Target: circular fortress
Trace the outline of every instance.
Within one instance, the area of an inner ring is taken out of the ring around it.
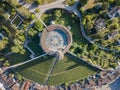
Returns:
[[[58,59],[62,59],[65,53],[68,51],[72,44],[72,37],[71,33],[68,29],[63,26],[57,24],[53,24],[48,26],[47,26],[45,30],[43,30],[41,37],[40,44],[41,42],[41,46],[44,51],[50,55],[56,55]]]

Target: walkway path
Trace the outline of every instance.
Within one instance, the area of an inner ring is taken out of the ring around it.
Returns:
[[[45,80],[45,84],[48,84],[49,79],[52,72],[57,62],[58,61],[56,57],[55,57],[51,67],[49,72],[48,73],[48,74]]]
[[[46,53],[42,55],[41,55],[30,60],[28,60],[24,62],[19,63],[8,67],[4,69],[7,70],[13,68],[15,68],[19,66],[23,65],[30,62],[42,57],[47,55],[47,53]]]
[[[32,49],[27,46],[28,42],[27,38],[24,44],[24,47],[33,55],[35,56],[35,53],[31,50]]]

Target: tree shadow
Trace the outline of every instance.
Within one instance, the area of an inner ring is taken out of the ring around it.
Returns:
[[[66,70],[69,70],[77,67],[81,65],[78,63],[75,64],[67,68]]]
[[[28,68],[33,67],[31,66],[37,65],[41,63],[52,59],[54,57],[49,56],[45,56],[45,57],[40,58],[36,60],[30,62],[20,66],[14,69],[14,70],[19,72],[23,71]]]

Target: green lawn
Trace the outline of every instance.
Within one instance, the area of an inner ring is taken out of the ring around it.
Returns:
[[[58,61],[53,71],[53,74],[58,73],[72,69],[77,67],[81,64],[77,62],[72,59],[73,58],[68,57],[64,57],[64,59],[59,62]]]
[[[30,55],[29,57],[30,53],[30,52],[26,50],[24,54],[15,53],[8,56],[7,58],[9,59],[10,63],[10,65],[13,65],[27,60],[30,59]]]
[[[51,85],[55,85],[62,84],[62,83],[74,81],[79,80],[88,76],[89,75],[93,74],[98,71],[96,71],[91,68],[87,66],[77,62],[73,60],[74,59],[66,56],[65,56],[63,60],[57,62],[54,69],[53,68],[53,73],[52,73],[50,78],[48,82]],[[48,71],[50,70],[53,60],[53,58],[49,57],[45,58],[38,59],[34,61],[20,67],[15,70],[19,71],[25,78],[27,78],[39,83],[44,83],[44,81],[47,75],[48,75]],[[84,45],[88,42],[81,36],[79,25],[79,21],[78,18],[74,15],[67,12],[63,11],[63,13],[59,21],[54,21],[59,24],[60,24],[62,20],[64,22],[61,24],[67,27],[67,26],[71,26],[71,31],[73,35],[73,38],[74,42],[78,42],[76,43],[80,45],[80,44]],[[28,46],[36,53],[37,53],[37,55],[41,54],[41,49],[39,45],[39,39],[38,37],[34,37],[32,41],[33,42],[30,42]],[[49,25],[51,20],[54,20],[54,15],[50,14],[44,14],[42,17],[42,18],[48,26]]]
[[[66,56],[65,57],[63,60],[57,62],[57,65],[56,63],[54,70],[53,68],[53,72],[48,83],[51,85],[56,85],[61,84],[67,82],[79,80],[88,76],[89,75],[93,74],[98,71],[96,71],[88,67],[87,66],[77,62],[73,59]],[[25,78],[30,79],[34,81],[39,83],[43,83],[45,82],[45,78],[46,78],[53,62],[53,58],[49,56],[50,57],[45,58],[47,59],[44,58],[38,59],[34,61],[24,65],[17,68],[16,70],[20,72]]]
[[[90,75],[92,75],[96,72],[95,71],[86,66],[82,65],[79,65],[79,66],[71,70],[68,70],[62,73],[52,74],[50,78],[49,83],[51,85],[58,85],[64,83],[69,82],[73,81],[71,82],[75,81],[86,78]],[[60,66],[59,68],[61,68]]]
[[[51,24],[50,23],[50,21],[54,21],[57,23],[55,24],[60,24],[67,27],[67,26],[71,26],[71,30],[73,39],[73,42],[77,42],[79,44],[87,44],[88,43],[82,36],[80,29],[80,25],[79,18],[73,14],[68,12],[69,11],[63,10],[60,12],[62,13],[60,19],[59,20],[55,20],[55,14],[43,14],[41,18],[42,18],[42,19],[46,24],[47,25]]]
[[[49,70],[50,70],[51,65],[53,61],[52,57],[48,56],[46,57],[48,58],[41,58],[26,64],[17,68],[16,70],[20,72],[25,78],[35,81],[39,83],[44,83],[44,81],[46,77],[46,75],[47,75]]]
[[[88,77],[89,75],[93,75],[93,74],[98,71],[96,71],[91,68],[87,66],[82,64],[83,63],[76,62],[74,59],[67,56],[65,56],[65,58],[61,61],[57,62],[57,63],[54,69],[52,74],[51,75],[50,79],[48,83],[51,85],[56,85],[64,83],[78,80]]]
[[[40,38],[38,36],[34,36],[32,39],[32,41],[28,43],[28,46],[32,49],[30,50],[34,50],[33,51],[36,55],[37,56],[41,55],[43,51],[39,44],[40,42]]]
[[[31,53],[27,50],[25,48],[25,53],[23,54],[15,53],[11,55],[10,54],[7,58],[9,59],[11,65],[19,63],[27,60],[30,59],[30,55]],[[43,51],[39,45],[39,38],[40,37],[37,36],[33,37],[32,41],[29,43],[28,44],[29,47],[35,52],[36,56],[37,56],[41,55]]]

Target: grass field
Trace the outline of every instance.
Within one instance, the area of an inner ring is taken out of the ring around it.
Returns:
[[[78,25],[80,25],[79,18],[73,14],[72,14],[67,11],[64,10],[60,13],[62,13],[60,18],[57,22],[57,20],[55,20],[55,15],[51,14],[45,14],[41,17],[42,19],[46,24],[47,25],[51,24],[50,23],[51,20],[52,22],[52,20],[56,22],[56,24],[60,24],[67,27],[68,26],[72,27],[71,28],[72,35],[73,39],[73,42],[75,42],[79,44],[87,44],[88,42],[83,38],[80,30],[80,26]]]
[[[53,68],[53,73],[52,73],[48,82],[51,85],[55,85],[62,84],[68,82],[79,80],[84,78],[88,76],[89,75],[93,75],[96,71],[87,66],[77,62],[72,58],[65,56],[63,60],[57,62],[54,69]],[[50,70],[53,60],[53,58],[48,56],[49,57],[45,58],[38,59],[34,61],[22,66],[17,68],[16,70],[20,72],[24,77],[32,80],[39,83],[44,83],[46,78],[48,75],[48,71]],[[62,20],[64,22],[61,24],[67,27],[67,26],[71,26],[71,30],[73,37],[74,42],[78,42],[76,43],[85,45],[88,42],[83,38],[82,37],[80,32],[79,23],[79,19],[75,16],[67,12],[63,12],[63,13],[59,21],[54,21],[59,24],[60,24]],[[31,43],[29,43],[29,47],[38,55],[42,52],[38,50],[42,48],[39,47],[39,39],[38,37],[34,37]],[[53,18],[54,20],[54,15],[48,15],[44,14],[42,17],[42,18],[48,26],[50,22]],[[75,22],[77,23],[74,23]]]
[[[34,36],[32,39],[32,41],[28,43],[28,45],[31,49],[36,55],[37,56],[41,55],[43,51],[39,44],[40,42],[40,38],[38,36]]]
[[[82,65],[82,64],[75,61],[73,60],[75,59],[70,58],[66,56],[65,56],[64,60],[60,61],[58,61],[53,70],[53,74],[52,72],[50,79],[48,83],[51,85],[56,85],[61,84],[67,82],[79,80],[86,77],[91,74],[93,74],[97,71],[95,71],[92,69],[91,69],[85,65]],[[45,60],[45,58],[38,59],[34,61],[29,63],[17,68],[16,70],[20,72],[25,78],[30,79],[36,82],[40,83],[44,83],[52,64],[53,60],[53,58],[48,56]]]
[[[17,68],[16,70],[20,72],[24,77],[37,82],[40,83],[44,83],[44,81],[46,77],[46,75],[47,75],[50,68],[53,60],[52,59],[52,58],[48,56],[49,57],[45,58],[38,59],[34,61],[24,65]]]
[[[27,60],[30,59],[29,54],[30,56],[30,52],[26,50],[25,49],[25,53],[23,54],[16,53],[12,54],[7,57],[9,59],[10,63],[10,65],[13,65]]]
[[[87,66],[82,64],[75,61],[74,60],[73,58],[65,57],[64,60],[61,61],[57,63],[54,69],[52,75],[51,73],[50,79],[48,83],[51,85],[57,85],[68,82],[75,81],[88,77],[89,75],[93,75],[96,71]]]

